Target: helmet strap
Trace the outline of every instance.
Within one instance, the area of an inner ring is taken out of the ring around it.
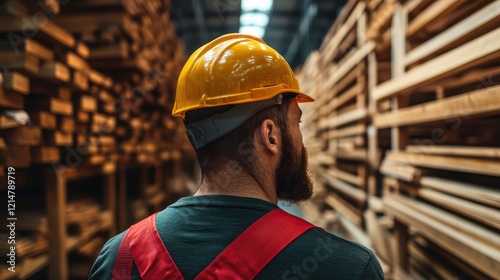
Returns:
[[[225,112],[213,115],[205,119],[186,125],[187,131],[187,135],[192,145],[196,148],[200,148],[205,146],[209,143],[227,134],[239,126],[257,112],[267,107],[282,103],[283,95],[279,94],[269,99],[260,101],[241,104],[238,104],[229,110]]]

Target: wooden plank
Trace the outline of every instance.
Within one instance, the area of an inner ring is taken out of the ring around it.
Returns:
[[[25,74],[29,74],[34,75],[38,74],[40,70],[40,63],[39,59],[35,58],[35,57],[28,54],[19,52],[20,53],[10,52],[0,52],[0,65],[11,70],[18,70]]]
[[[440,79],[444,76],[453,74],[482,63],[498,56],[500,52],[500,40],[496,40],[500,37],[500,29],[496,29],[486,34],[435,58],[430,61],[415,67],[399,78],[388,81],[383,83],[374,89],[374,98],[377,100],[391,96],[416,87],[424,83],[428,83]]]
[[[332,99],[326,104],[325,109],[330,112],[334,110],[343,105],[349,101],[357,97],[362,91],[365,85],[361,84],[356,84],[356,85],[352,87],[345,92],[338,96]]]
[[[40,76],[57,82],[68,82],[70,79],[70,74],[69,69],[63,64],[55,61],[52,61],[44,63],[40,71]]]
[[[331,177],[335,177],[343,180],[357,186],[362,187],[364,181],[363,177],[351,174],[351,173],[342,170],[334,167],[330,167],[332,168],[324,169],[322,172],[331,176]]]
[[[43,164],[54,163],[59,161],[60,159],[60,152],[58,148],[56,147],[45,147],[41,146],[43,147],[32,147],[31,150],[31,161],[34,163]]]
[[[335,194],[330,194],[326,196],[325,201],[327,204],[346,217],[355,224],[360,227],[362,226],[362,220],[361,216],[356,209],[352,209],[354,208],[346,202]]]
[[[32,30],[35,29],[39,32],[48,36],[52,44],[53,43],[60,44],[66,47],[71,48],[75,47],[75,40],[69,32],[55,24],[49,20],[45,20],[36,22],[25,18],[7,17],[2,17],[0,20],[0,32],[9,32],[22,33],[28,29]]]
[[[47,129],[52,130],[56,129],[57,125],[57,121],[55,116],[54,115],[47,112],[41,111],[37,112],[33,112],[29,114],[31,122],[35,125],[43,129]]]
[[[383,113],[375,115],[373,121],[375,126],[379,128],[384,128],[392,126],[401,126],[419,123],[420,124],[448,119],[459,118],[466,116],[472,116],[489,114],[500,110],[500,85],[491,87],[480,89],[467,93],[434,101],[428,102],[423,104],[400,109],[396,112]]]
[[[82,72],[75,70],[74,70],[72,74],[71,80],[72,84],[82,91],[87,91],[89,87],[88,80],[88,78],[86,74]]]
[[[345,124],[359,120],[361,120],[367,117],[368,113],[366,108],[359,108],[350,112],[337,116],[334,118],[330,118],[325,121],[320,121],[319,126],[319,128],[323,129],[324,128],[333,128],[341,126]]]
[[[325,180],[326,180],[326,184],[332,188],[336,191],[340,192],[346,196],[347,196],[355,200],[360,204],[365,204],[367,199],[366,197],[366,193],[362,190],[342,181],[331,176],[330,174],[326,173],[327,174],[322,174]]]
[[[58,120],[58,125],[59,129],[63,132],[70,133],[74,132],[76,130],[75,119],[71,117],[59,117]]]
[[[69,146],[73,145],[73,135],[70,133],[66,133],[58,131],[44,131],[43,133],[44,143],[45,145],[54,146]]]
[[[64,100],[55,98],[31,98],[32,102],[28,103],[27,106],[29,110],[38,111],[47,111],[58,115],[71,116],[73,112],[73,107],[71,101]]]
[[[411,165],[404,163],[387,159],[385,159],[381,165],[380,172],[385,175],[403,180],[409,182],[413,182],[419,179],[421,175],[421,170]]]
[[[42,140],[41,135],[41,130],[39,127],[29,126],[23,126],[19,127],[9,129],[0,130],[0,137],[2,137],[7,144],[30,146],[40,145]]]
[[[21,125],[18,123],[14,120],[6,116],[2,115],[0,115],[0,129],[5,129],[18,127]],[[3,139],[1,141],[3,144]],[[1,98],[1,94],[0,96]]]
[[[457,157],[440,156],[419,154],[413,154],[402,152],[388,152],[387,159],[404,162],[408,164],[431,168],[465,172],[489,175],[500,176],[500,160],[480,159]]]
[[[410,22],[406,31],[406,36],[410,37],[414,34],[420,30],[423,30],[426,25],[431,24],[433,20],[458,6],[464,3],[463,1],[459,0],[448,0],[444,1],[436,1],[419,14],[412,22]]]
[[[49,264],[49,279],[68,279],[68,258],[65,245],[67,239],[66,236],[66,217],[65,213],[67,196],[66,193],[66,181],[58,172],[54,167],[47,167],[45,170],[45,181],[46,209],[48,218],[49,232],[48,236],[49,244],[49,249],[48,253],[50,261]]]
[[[363,13],[366,5],[364,2],[358,2],[354,10],[344,24],[342,24],[338,30],[334,34],[332,38],[328,40],[327,44],[323,53],[325,60],[330,61],[337,50],[339,45],[347,34],[354,26],[357,20]]]
[[[366,149],[355,149],[351,150],[336,150],[332,155],[338,158],[353,160],[363,161],[366,162],[367,160],[367,153]]]
[[[330,88],[334,85],[343,77],[355,66],[361,62],[375,47],[375,41],[369,41],[358,49],[341,64],[338,69],[329,76],[325,82],[324,88]]]
[[[482,147],[460,146],[452,146],[430,145],[410,145],[405,148],[408,153],[420,153],[438,155],[451,155],[458,156],[477,157],[496,158],[500,158],[500,148],[494,147]]]
[[[332,130],[328,133],[329,138],[339,138],[351,136],[356,135],[362,135],[366,133],[366,125],[362,123],[361,123],[351,126],[347,127],[338,129]]]
[[[418,196],[423,198],[426,200],[448,209],[456,213],[461,214],[488,225],[500,230],[500,210],[472,202],[436,191],[431,189],[419,188],[417,191]]]
[[[3,71],[3,73],[0,73],[0,87],[1,87],[6,90],[11,90],[25,95],[29,94],[30,84],[30,82],[28,78],[16,72],[7,71]]]
[[[23,52],[42,60],[49,61],[54,60],[54,53],[53,51],[34,40],[29,38],[24,38],[24,41],[18,42],[14,47],[10,41],[0,42],[0,51],[8,51],[15,50]]]
[[[379,221],[375,212],[369,209],[364,212],[364,217],[366,228],[366,230],[370,240],[370,242],[375,252],[379,255],[387,262],[392,264],[393,263],[392,259],[391,248],[388,231],[381,225]]]
[[[496,277],[496,275],[500,275],[500,267],[498,264],[500,261],[500,252],[499,250],[470,237],[453,228],[438,221],[431,217],[414,210],[403,203],[389,197],[384,197],[384,206],[387,212],[403,222],[414,227],[427,238],[431,240],[472,265],[481,271],[492,277]]]
[[[381,35],[381,28],[389,22],[397,5],[397,1],[392,0],[388,1],[383,1],[383,4],[373,13],[371,22],[367,31],[367,35],[369,39],[374,39]]]
[[[79,109],[85,112],[95,112],[97,109],[97,100],[92,96],[85,95],[81,95],[75,99],[75,104],[77,107]]]
[[[24,110],[24,96],[21,94],[15,92],[7,91],[3,90],[0,86],[0,106],[1,106],[6,108]]]
[[[78,55],[85,59],[88,59],[89,57],[90,50],[89,50],[88,46],[84,43],[80,41],[76,43],[75,50]]]
[[[450,44],[471,33],[485,25],[496,20],[500,17],[500,1],[495,1],[480,10],[441,33],[410,51],[406,56],[405,64],[408,65],[435,53]]]
[[[459,277],[456,271],[452,272],[448,267],[442,264],[442,260],[434,258],[433,256],[425,251],[414,243],[410,242],[408,246],[409,253],[412,257],[412,266],[417,266],[419,271],[425,271],[425,275],[436,275],[444,279],[458,279]]]
[[[68,52],[63,57],[63,62],[69,67],[75,70],[79,70],[80,71],[85,72],[88,70],[89,66],[86,60],[84,59],[72,52]]]
[[[469,183],[461,182],[434,177],[428,176],[424,176],[418,182],[424,187],[431,188],[442,192],[451,194],[460,197],[486,204],[498,208],[500,204],[500,193],[496,189]]]

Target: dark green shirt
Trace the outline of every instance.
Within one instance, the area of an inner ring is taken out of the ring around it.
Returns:
[[[238,236],[254,222],[270,211],[279,207],[271,203],[259,199],[229,196],[211,195],[209,196],[195,196],[183,198],[158,213],[156,223],[160,236],[166,247],[185,279],[193,279],[206,267]],[[369,249],[319,229],[311,229],[291,243],[266,266],[256,279],[279,279],[288,280],[315,279],[384,279],[380,265],[373,253]],[[107,241],[92,268],[89,279],[111,279],[116,255],[125,231]],[[132,272],[132,279],[141,279],[135,265]],[[276,228],[276,235],[281,229]]]

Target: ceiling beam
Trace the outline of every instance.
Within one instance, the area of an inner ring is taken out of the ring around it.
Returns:
[[[308,7],[308,8],[305,14],[302,18],[300,23],[299,28],[290,45],[285,55],[285,59],[290,63],[292,62],[299,48],[300,44],[303,40],[309,29],[313,19],[317,12],[317,5],[312,3]]]

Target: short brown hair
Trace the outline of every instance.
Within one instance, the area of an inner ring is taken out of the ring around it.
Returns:
[[[293,99],[284,97],[282,105],[274,105],[263,109],[254,114],[241,125],[226,135],[212,142],[201,148],[195,149],[199,164],[202,172],[202,176],[206,176],[224,168],[224,162],[230,160],[235,161],[250,175],[254,178],[254,163],[255,149],[253,145],[253,135],[255,131],[261,124],[264,120],[268,119],[273,120],[283,133],[287,128],[287,116],[290,105]],[[220,110],[229,110],[233,106],[225,106]]]

